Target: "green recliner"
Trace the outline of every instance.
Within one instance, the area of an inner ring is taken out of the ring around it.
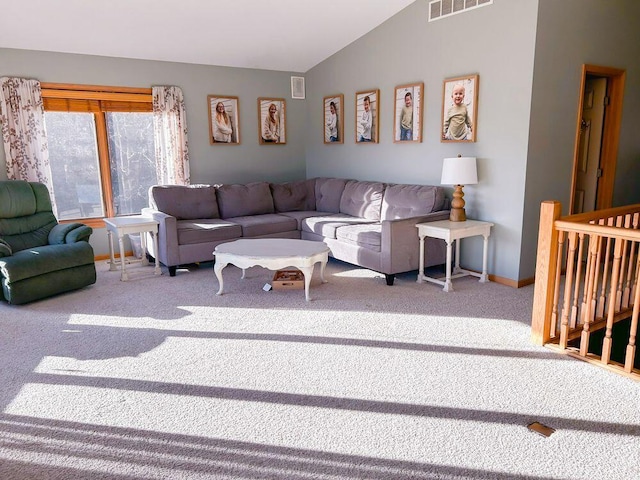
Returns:
[[[96,280],[96,273],[93,248],[88,241],[93,231],[91,227],[79,223],[59,224],[53,213],[48,189],[44,184],[17,180],[0,181],[0,298],[11,304],[23,304],[93,284]]]

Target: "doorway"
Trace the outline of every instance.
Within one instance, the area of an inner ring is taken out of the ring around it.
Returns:
[[[625,75],[625,70],[589,65],[583,65],[578,119],[576,132],[570,208],[570,214],[587,212],[611,207],[616,167]]]

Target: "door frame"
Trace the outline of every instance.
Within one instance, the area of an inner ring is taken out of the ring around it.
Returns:
[[[596,210],[611,208],[613,195],[622,113],[623,99],[626,71],[622,69],[592,65],[583,64],[578,107],[571,188],[569,212],[573,212],[579,162],[580,137],[585,87],[587,76],[594,76],[607,78],[607,96],[610,102],[605,106],[605,110],[600,159],[600,166],[603,175],[599,178],[596,197]]]

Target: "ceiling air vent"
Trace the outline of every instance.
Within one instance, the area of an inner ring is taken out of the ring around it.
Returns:
[[[494,0],[433,0],[429,2],[429,21],[433,21],[456,14],[480,7],[492,4]]]

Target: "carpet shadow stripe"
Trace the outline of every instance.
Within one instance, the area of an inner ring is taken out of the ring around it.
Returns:
[[[421,463],[269,445],[238,441],[117,427],[112,427],[11,415],[0,415],[0,431],[4,433],[36,436],[40,441],[27,444],[34,450],[41,451],[43,444],[49,439],[73,441],[96,448],[99,452],[70,450],[68,444],[60,445],[58,453],[50,447],[49,452],[74,458],[98,459],[114,462],[134,463],[151,469],[155,468],[211,474],[224,474],[225,478],[307,480],[310,473],[316,479],[407,480],[412,479],[427,480],[449,478],[462,480],[483,479],[508,480],[551,480],[551,477],[517,475],[487,470],[472,469],[429,463]],[[128,480],[146,478],[135,475],[89,472],[73,467],[56,467],[2,459],[0,465],[3,480],[11,480],[10,471],[31,472],[30,478],[55,478]],[[29,452],[24,445],[13,444],[2,448]],[[157,458],[151,454],[171,455],[177,457],[172,461]],[[230,466],[203,463],[207,461],[231,464]],[[131,450],[124,458],[121,449]],[[106,453],[104,448],[118,451]]]
[[[30,382],[54,385],[66,385],[178,395],[184,395],[238,401],[244,401],[310,407],[410,416],[513,425],[524,428],[533,421],[538,421],[557,429],[576,430],[600,433],[605,431],[619,435],[640,436],[640,425],[635,425],[574,419],[533,414],[526,414],[459,408],[348,398],[223,387],[208,386],[106,377],[90,377],[74,375],[59,375],[48,373],[33,373]]]

